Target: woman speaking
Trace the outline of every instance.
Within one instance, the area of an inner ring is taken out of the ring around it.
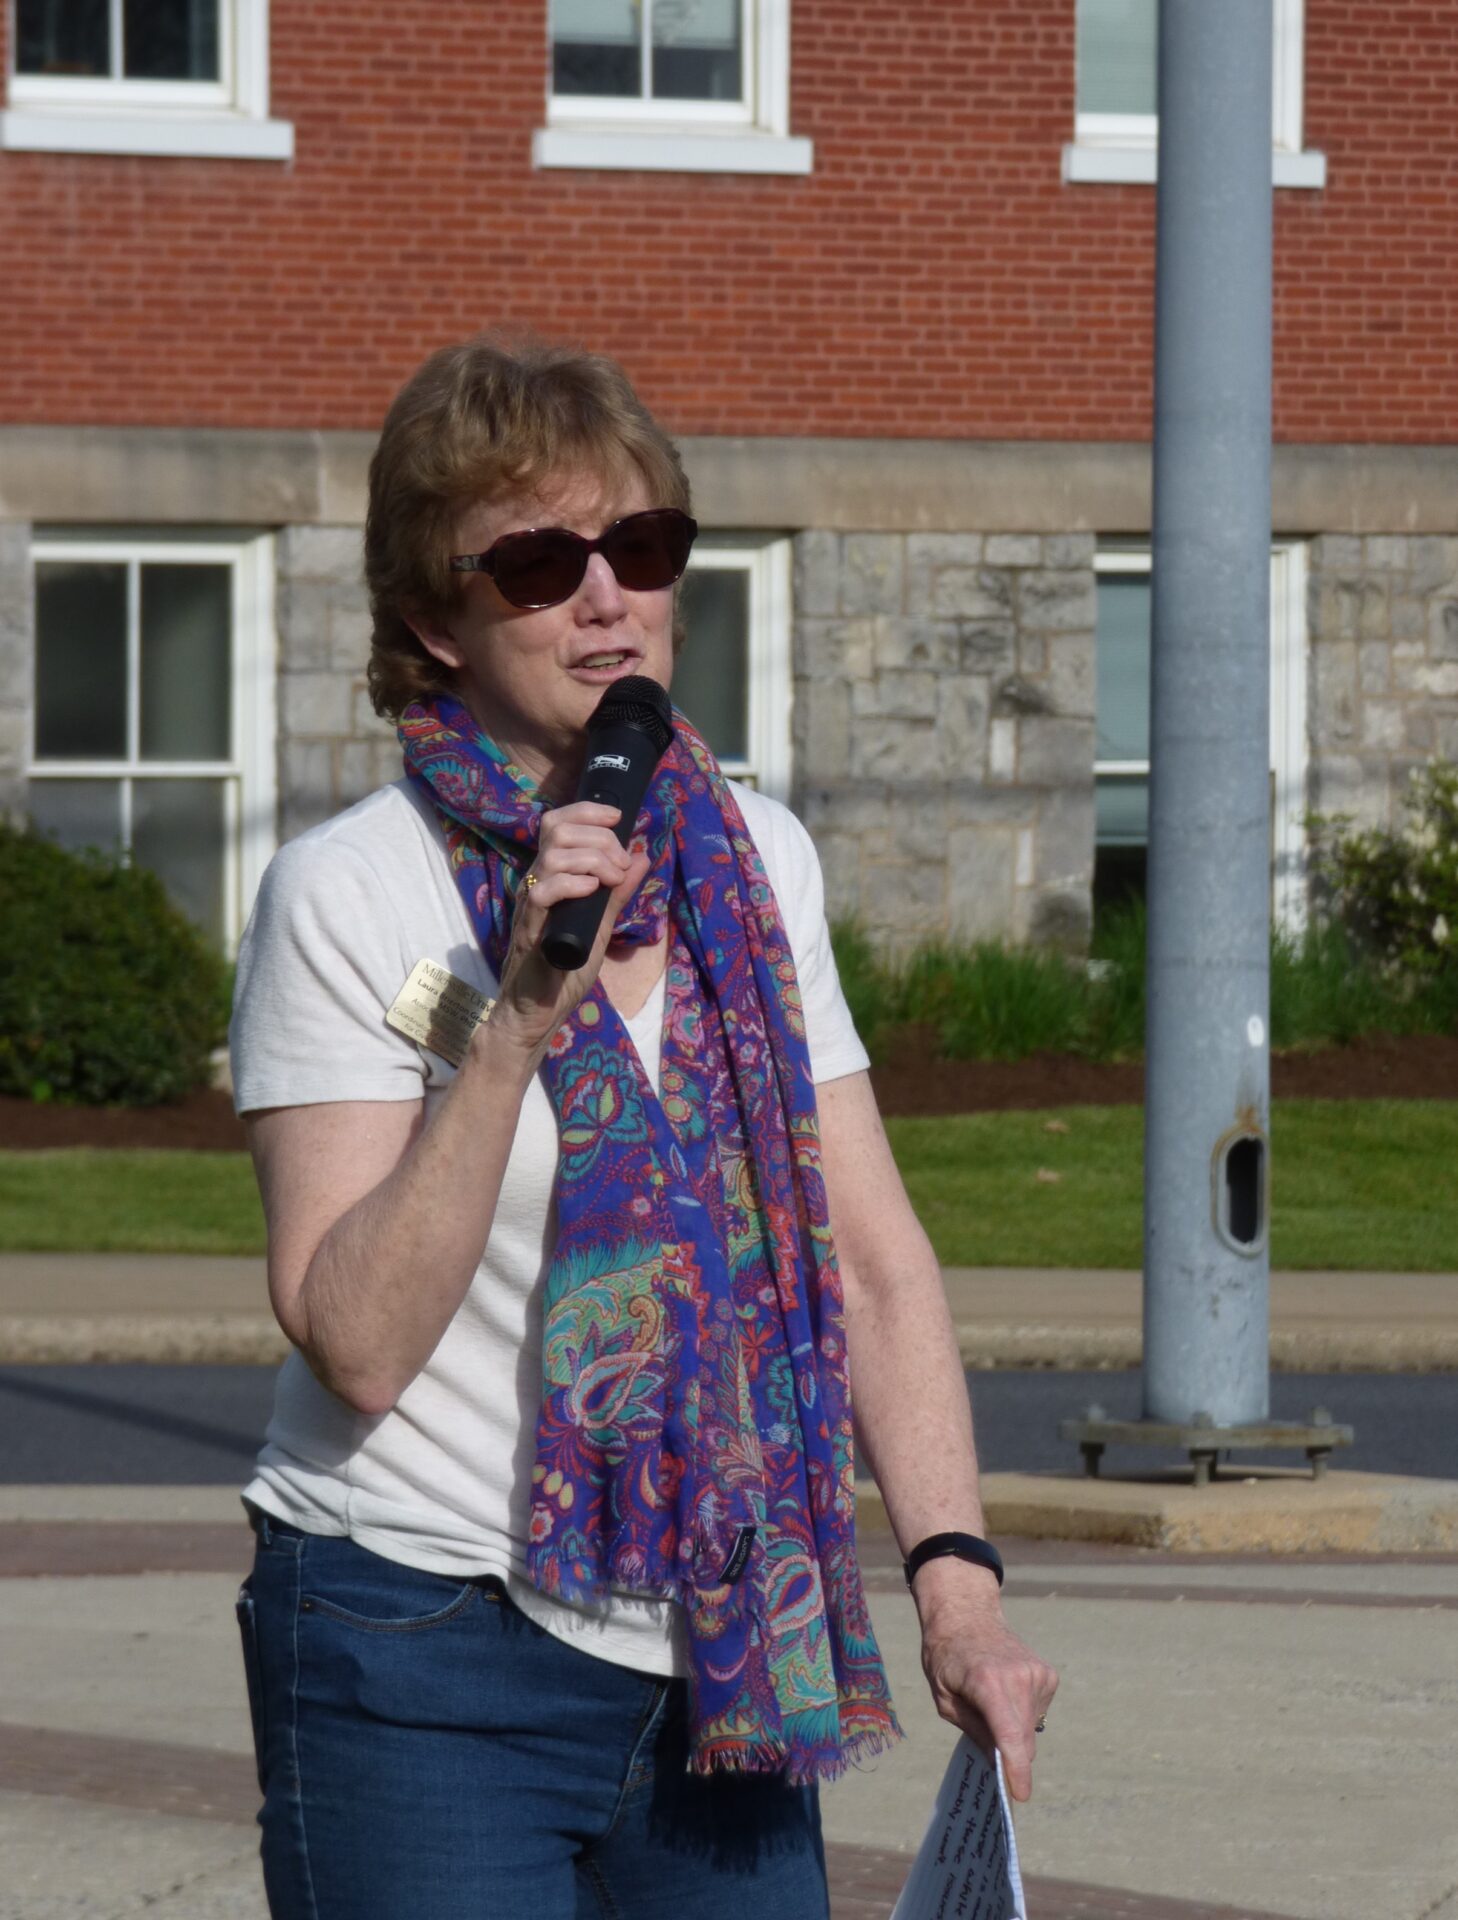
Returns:
[[[676,595],[696,531],[679,457],[614,364],[580,352],[475,341],[433,355],[395,399],[371,467],[365,562],[374,616],[371,698],[400,728],[405,777],[285,847],[269,868],[239,959],[233,1069],[267,1214],[271,1299],[292,1345],[248,1502],[258,1551],[239,1603],[259,1765],[265,1882],[274,1920],[440,1920],[530,1913],[534,1920],[710,1920],[755,1903],[772,1920],[825,1920],[827,1900],[816,1787],[898,1736],[855,1557],[852,1418],[909,1564],[929,1684],[944,1716],[1002,1752],[1012,1792],[1030,1792],[1033,1733],[1057,1679],[1004,1625],[998,1560],[982,1533],[967,1397],[934,1257],[901,1188],[834,970],[814,849],[788,811],[729,780],[681,714],[634,821],[577,794],[591,719],[608,689],[632,676],[671,686]],[[552,908],[602,892],[607,905],[585,965],[565,972],[542,952]],[[419,961],[453,1010],[457,1043],[411,1028],[398,1003]]]

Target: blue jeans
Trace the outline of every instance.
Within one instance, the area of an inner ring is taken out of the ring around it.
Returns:
[[[499,1580],[445,1578],[387,1561],[345,1539],[308,1535],[260,1515],[255,1566],[237,1601],[258,1759],[264,1878],[273,1920],[744,1920],[829,1920],[817,1794],[770,1776],[696,1777],[687,1773],[686,1685],[615,1666],[547,1635],[513,1605]]]

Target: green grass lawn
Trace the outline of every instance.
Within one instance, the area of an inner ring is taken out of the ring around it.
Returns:
[[[1056,1112],[890,1120],[887,1128],[914,1204],[944,1264],[1140,1267],[1143,1110],[1135,1107],[1067,1108]],[[1274,1267],[1435,1271],[1458,1270],[1458,1103],[1285,1101],[1274,1108],[1272,1131],[1272,1263]]]
[[[1141,1263],[1142,1110],[1118,1107],[890,1120],[888,1131],[914,1203],[944,1263],[954,1265],[1062,1265],[1137,1268]],[[1288,1101],[1276,1105],[1273,1129],[1273,1266],[1286,1268],[1458,1271],[1458,1103]],[[265,1249],[262,1220],[249,1160],[238,1154],[60,1151],[0,1155],[0,1250],[125,1251],[257,1254]]]
[[[248,1154],[228,1152],[69,1150],[0,1153],[0,1251],[133,1252],[209,1254],[263,1254],[265,1247],[263,1216]]]

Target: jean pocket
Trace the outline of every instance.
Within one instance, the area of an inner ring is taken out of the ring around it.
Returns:
[[[299,1609],[363,1631],[379,1633],[408,1633],[427,1630],[457,1618],[477,1596],[495,1597],[482,1580],[443,1576],[390,1561],[347,1540],[332,1539],[325,1545],[311,1541],[304,1563]]]
[[[250,1578],[241,1587],[234,1607],[240,1633],[250,1716],[254,1743],[259,1790],[266,1793],[265,1764],[267,1729],[259,1652],[257,1622]]]

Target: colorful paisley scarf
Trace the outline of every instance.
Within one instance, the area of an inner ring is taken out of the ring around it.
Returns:
[[[578,1603],[602,1603],[612,1590],[672,1597],[684,1606],[691,1652],[691,1768],[782,1772],[795,1783],[831,1777],[900,1736],[860,1582],[855,1550],[852,1428],[842,1301],[820,1165],[817,1112],[795,967],[778,906],[737,804],[708,746],[677,712],[675,738],[661,761],[636,828],[651,869],[619,921],[614,938],[650,944],[669,931],[660,1095],[649,1083],[630,1037],[599,982],[553,1039],[542,1072],[559,1121],[558,1239],[545,1284],[543,1378],[528,1549],[528,1576],[542,1592]],[[454,875],[491,968],[501,976],[519,882],[536,853],[542,808],[532,783],[451,699],[407,709],[399,727],[407,770],[439,809]]]

